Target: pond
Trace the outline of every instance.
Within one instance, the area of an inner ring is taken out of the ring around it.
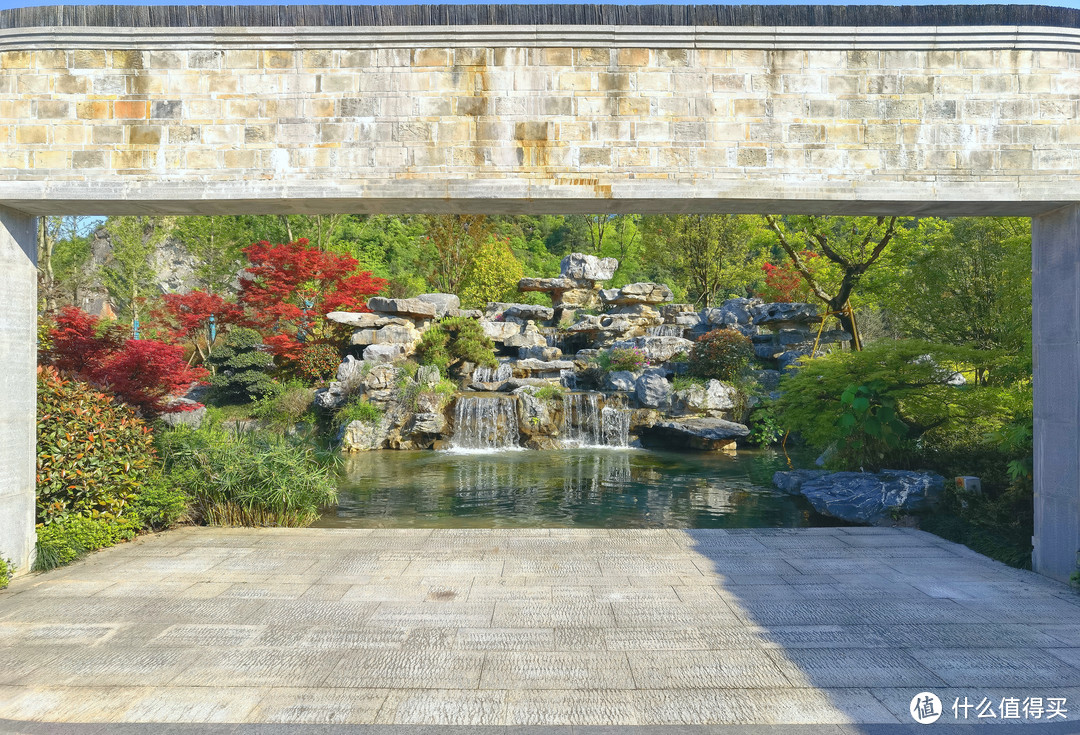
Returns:
[[[523,527],[702,528],[795,527],[837,525],[836,521],[817,514],[802,496],[791,496],[773,489],[770,479],[774,471],[788,468],[784,454],[767,451],[741,451],[735,456],[719,453],[673,453],[639,449],[571,448],[549,451],[454,452],[450,451],[378,451],[353,454],[346,458],[338,505],[314,525],[318,527]]]

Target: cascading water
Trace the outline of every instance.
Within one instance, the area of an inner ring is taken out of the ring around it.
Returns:
[[[511,396],[466,396],[458,397],[455,409],[454,431],[450,444],[452,449],[463,450],[484,450],[489,451],[518,448],[519,436],[516,398]]]
[[[659,326],[648,327],[646,330],[646,336],[658,336],[662,337],[666,336],[683,337],[688,327],[676,324],[664,324]]]
[[[603,439],[604,445],[614,447],[629,447],[630,413],[629,409],[606,406],[602,409],[601,416]]]
[[[481,383],[491,383],[507,381],[512,378],[512,369],[509,363],[502,363],[497,368],[493,368],[481,366],[474,369],[472,376],[473,381]]]
[[[564,444],[571,446],[596,446],[601,445],[602,439],[598,393],[565,393],[563,397],[563,426],[562,439]]]

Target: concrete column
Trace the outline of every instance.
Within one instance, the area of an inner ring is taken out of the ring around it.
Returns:
[[[30,567],[35,541],[36,343],[37,292],[35,219],[0,206],[0,557],[14,561],[17,569],[24,571]]]
[[[1080,206],[1073,205],[1033,218],[1033,340],[1034,362],[1034,545],[1033,566],[1036,572],[1065,581],[1077,567],[1077,553],[1080,548]]]

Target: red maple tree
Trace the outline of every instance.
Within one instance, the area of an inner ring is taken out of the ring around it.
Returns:
[[[195,405],[171,403],[172,397],[184,392],[194,383],[202,381],[208,374],[202,367],[190,367],[183,359],[183,348],[155,340],[124,339],[125,327],[107,324],[75,307],[66,307],[58,316],[51,334],[53,362],[56,367],[109,390],[119,399],[148,415],[189,410]]]
[[[789,303],[805,301],[810,297],[810,290],[803,277],[789,261],[785,261],[780,265],[776,265],[766,262],[761,266],[765,274],[765,286],[758,295],[767,301]],[[807,263],[818,257],[816,252],[805,250],[800,253]]]
[[[271,245],[267,240],[253,244],[243,250],[251,264],[242,283],[239,302],[247,311],[249,324],[264,334],[264,341],[276,356],[294,364],[302,356],[304,342],[321,341],[327,330],[324,319],[326,313],[337,310],[360,312],[367,311],[366,302],[368,297],[379,293],[388,281],[375,277],[368,271],[357,272],[358,261],[348,256],[329,253],[310,246],[305,238],[291,243]]]
[[[196,353],[204,362],[213,350],[213,343],[211,325],[211,316],[220,332],[228,325],[240,323],[243,318],[243,310],[237,305],[216,294],[196,290],[186,294],[167,294],[162,297],[160,307],[153,312],[154,319],[161,324],[166,334],[171,341],[191,344],[193,351],[192,359]]]

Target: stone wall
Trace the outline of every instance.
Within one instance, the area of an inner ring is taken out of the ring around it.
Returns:
[[[466,27],[404,33],[393,40],[356,38],[333,47],[281,48],[280,38],[234,29],[214,47],[187,48],[165,32],[139,40],[140,48],[126,47],[124,29],[107,39],[87,30],[63,47],[0,52],[0,200],[27,211],[133,212],[151,201],[159,211],[341,211],[494,210],[516,211],[669,210],[676,199],[684,209],[976,213],[1036,213],[1074,199],[1080,178],[1080,53],[1022,49],[979,50],[935,45],[935,28],[916,36],[909,50],[725,48],[717,30],[650,28],[653,47],[640,47],[642,33],[619,47],[606,32],[567,34],[581,45],[563,46],[507,26],[505,37],[520,37],[520,47],[500,47],[491,34]],[[318,29],[307,29],[304,46],[320,43]],[[814,47],[814,34],[797,28]]]

